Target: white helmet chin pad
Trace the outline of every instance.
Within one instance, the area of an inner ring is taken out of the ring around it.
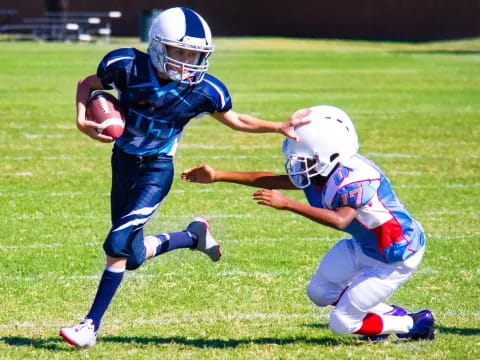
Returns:
[[[191,9],[180,7],[174,7],[166,10],[160,13],[153,21],[149,33],[149,43],[148,50],[152,63],[156,69],[164,74],[171,79],[191,84],[195,84],[201,82],[208,68],[208,58],[214,50],[214,46],[212,41],[210,28],[204,19],[197,13]],[[174,47],[197,53],[194,61],[189,63],[167,55],[167,46]]]
[[[282,151],[286,158],[285,168],[293,184],[299,188],[304,188],[310,185],[312,177],[319,176],[327,177],[336,166],[343,161],[347,160],[357,153],[359,147],[357,135],[353,124],[347,114],[336,107],[325,105],[321,105],[297,111],[293,117],[311,119],[309,123],[295,127],[295,133],[300,138],[298,142],[289,138],[285,139],[282,145]]]

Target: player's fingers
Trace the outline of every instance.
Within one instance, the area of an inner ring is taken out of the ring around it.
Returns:
[[[254,194],[253,196],[252,194],[252,199],[255,200],[259,200],[264,201],[268,198],[262,194]]]
[[[103,134],[97,133],[93,138],[101,142],[108,143],[112,142],[115,140],[111,137]]]
[[[296,141],[297,143],[299,140],[299,139],[295,132],[293,128],[291,128],[286,134],[286,136]]]
[[[181,174],[181,178],[188,181],[192,181],[191,180],[193,177],[190,173],[186,172],[184,172]]]
[[[200,165],[197,165],[197,166],[190,168],[184,170],[182,174],[185,174],[185,176],[193,176],[195,173],[200,167]]]
[[[202,172],[195,168],[193,169],[187,173],[187,176],[192,179],[195,179],[201,176],[202,176]]]
[[[181,176],[186,176],[191,172],[192,168],[188,168],[188,169],[183,170],[181,174]]]
[[[82,127],[85,128],[90,128],[94,129],[103,130],[105,127],[105,125],[100,124],[93,121],[87,120],[86,120],[82,122]]]
[[[272,190],[268,189],[260,189],[258,190],[253,194],[255,194],[262,195],[263,193],[263,195],[272,193]]]
[[[267,201],[260,201],[256,203],[259,205],[266,206],[268,206],[274,208],[275,208],[272,204],[271,202]]]
[[[260,196],[260,190],[255,191],[252,195],[253,200],[254,199],[259,196]]]
[[[292,126],[297,126],[306,124],[311,122],[311,119],[309,118],[302,118],[300,119],[294,119],[292,122]]]

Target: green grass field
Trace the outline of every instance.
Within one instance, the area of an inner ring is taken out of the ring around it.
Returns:
[[[109,227],[110,146],[90,140],[76,129],[74,99],[77,80],[95,71],[100,58],[110,49],[130,45],[145,49],[146,45],[124,40],[107,44],[72,44],[0,41],[0,359],[449,359],[480,359],[480,232],[478,224],[480,193],[480,39],[422,44],[241,38],[216,40],[217,50],[211,60],[211,73],[223,80],[233,96],[234,110],[281,122],[298,108],[319,104],[332,104],[347,110],[356,124],[363,153],[381,165],[391,179],[395,189],[412,214],[423,224],[429,239],[423,263],[410,280],[389,300],[412,311],[428,308],[437,316],[437,339],[432,342],[408,342],[396,340],[378,344],[361,343],[355,336],[334,336],[327,327],[329,310],[314,307],[307,298],[305,288],[322,255],[344,234],[325,228],[298,216],[257,205],[249,198],[254,189],[228,184],[198,185],[175,181],[172,191],[154,219],[148,224],[147,233],[182,230],[197,213],[209,218],[213,233],[223,246],[222,262],[214,264],[198,252],[180,250],[163,255],[127,276],[105,317],[96,348],[79,351],[63,342],[58,335],[59,327],[75,325],[88,311],[105,263],[101,245]],[[210,118],[192,120],[184,134],[176,162],[177,173],[200,162],[233,170],[266,170],[283,173],[280,135],[250,135],[232,131]],[[287,194],[302,200],[301,191]]]

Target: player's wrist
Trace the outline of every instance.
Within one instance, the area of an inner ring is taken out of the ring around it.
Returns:
[[[211,176],[212,183],[216,182],[225,181],[222,178],[222,174],[223,172],[219,170],[212,169]]]
[[[296,212],[298,209],[298,202],[294,200],[289,198],[285,198],[284,206],[283,206],[282,210],[288,210],[286,211]]]
[[[278,133],[282,134],[286,133],[284,131],[284,123],[274,123],[275,125],[275,131]]]

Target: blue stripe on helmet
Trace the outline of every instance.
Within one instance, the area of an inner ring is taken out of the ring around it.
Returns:
[[[198,14],[190,9],[181,7],[184,14],[186,22],[186,29],[185,36],[188,36],[198,38],[205,38],[205,31],[202,23],[200,19]]]

